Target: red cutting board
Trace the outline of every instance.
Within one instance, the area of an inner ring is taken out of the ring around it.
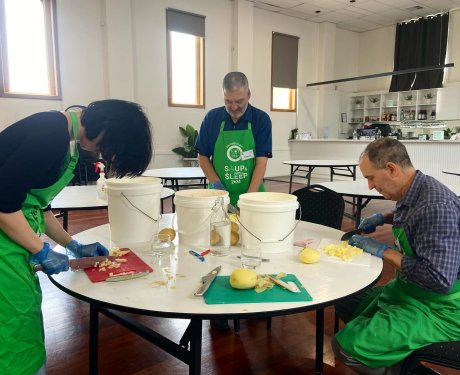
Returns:
[[[137,273],[144,272],[153,272],[153,269],[133,252],[133,251],[127,248],[123,248],[119,250],[130,250],[130,252],[118,258],[122,259],[126,259],[126,262],[121,263],[120,267],[118,268],[107,269],[103,271],[96,267],[92,267],[84,269],[85,272],[89,278],[93,282],[100,282],[104,281],[108,278],[127,272]]]

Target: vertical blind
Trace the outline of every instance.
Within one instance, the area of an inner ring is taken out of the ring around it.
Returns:
[[[295,89],[297,88],[297,77],[298,55],[298,45],[299,37],[273,32],[272,35],[272,87]]]
[[[182,33],[189,34],[199,37],[205,37],[205,17],[203,16],[178,10],[169,8],[166,10],[167,20],[167,31],[173,31]]]

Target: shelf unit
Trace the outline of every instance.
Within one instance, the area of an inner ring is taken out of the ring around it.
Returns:
[[[411,120],[424,121],[432,121],[436,119],[436,101],[437,89],[419,90],[398,92],[358,94],[350,96],[349,112],[350,124],[360,124],[372,122],[379,122],[394,123]],[[421,113],[425,116],[420,119]]]

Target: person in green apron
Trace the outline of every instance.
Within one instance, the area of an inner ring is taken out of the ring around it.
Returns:
[[[69,255],[54,252],[48,243],[42,241],[41,235],[45,234],[57,243],[65,247],[75,257],[107,255],[108,251],[101,243],[81,244],[74,240],[62,227],[50,209],[50,202],[73,179],[75,166],[78,160],[77,142],[86,150],[98,153],[106,160],[114,176],[141,174],[149,164],[152,155],[150,123],[138,104],[117,100],[105,100],[92,103],[78,113],[53,111],[36,113],[9,126],[0,133],[0,375],[24,375],[45,374],[45,350],[41,306],[42,296],[38,278],[33,269],[33,264],[41,264],[45,273],[50,275],[69,270]]]
[[[407,356],[417,349],[433,343],[460,339],[460,201],[454,193],[438,181],[414,168],[404,145],[395,139],[383,138],[369,144],[361,155],[359,164],[362,174],[368,181],[369,189],[376,189],[386,198],[397,202],[394,211],[386,214],[377,213],[363,220],[359,227],[366,233],[372,233],[379,225],[391,224],[395,240],[394,247],[367,236],[355,235],[349,240],[350,244],[361,248],[365,251],[384,260],[395,268],[396,277],[385,285],[375,288],[336,305],[337,314],[347,323],[331,342],[336,357],[360,374],[399,374],[401,364]],[[414,362],[411,374],[428,374],[437,372]]]
[[[248,192],[265,191],[263,180],[265,174],[268,158],[272,158],[272,139],[271,120],[265,112],[250,105],[249,101],[251,94],[246,76],[240,72],[230,72],[223,79],[223,94],[225,106],[213,109],[207,113],[201,125],[196,144],[199,163],[209,182],[209,188],[225,190],[229,192],[231,205],[236,206],[240,194]]]

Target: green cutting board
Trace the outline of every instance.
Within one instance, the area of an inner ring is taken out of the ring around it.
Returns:
[[[253,289],[249,289],[241,290],[232,288],[229,281],[230,276],[217,276],[205,294],[204,299],[206,304],[227,304],[250,303],[284,302],[312,301],[312,297],[310,295],[294,274],[289,274],[281,279],[286,282],[293,281],[297,285],[300,290],[300,293],[294,293],[275,285],[269,290],[258,293]]]

